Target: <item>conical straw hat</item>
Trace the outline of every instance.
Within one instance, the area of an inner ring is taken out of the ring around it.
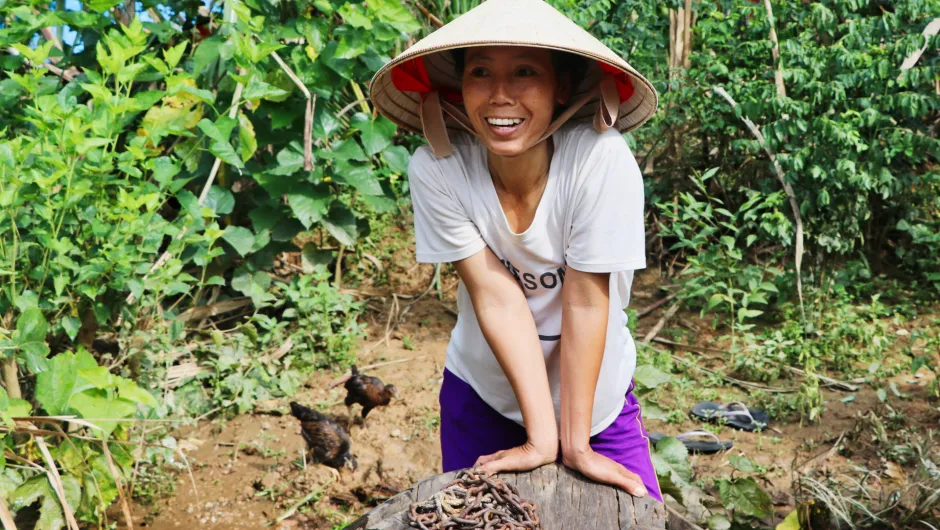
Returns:
[[[612,121],[607,124],[623,132],[634,130],[653,116],[659,98],[652,84],[625,61],[594,37],[542,0],[488,0],[424,38],[381,68],[373,78],[370,89],[371,99],[379,111],[400,126],[425,135],[431,142],[431,124],[425,127],[422,120],[422,105],[427,114],[429,95],[433,95],[435,112],[441,106],[465,116],[460,96],[461,84],[450,50],[476,46],[508,45],[537,47],[572,53],[587,59],[587,71],[572,93],[573,106],[580,106],[570,119],[584,119],[603,112],[597,108],[600,103],[618,105]],[[445,121],[447,129],[460,130],[468,126],[461,124],[455,112],[448,112]],[[604,79],[608,80],[607,92],[598,88]],[[610,99],[615,81],[616,91]]]

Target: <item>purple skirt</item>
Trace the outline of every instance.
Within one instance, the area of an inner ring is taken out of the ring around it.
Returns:
[[[441,409],[441,443],[444,473],[471,467],[480,456],[491,454],[524,444],[527,439],[524,427],[506,418],[493,409],[480,398],[470,385],[445,369],[444,379],[439,398]],[[608,428],[591,438],[590,445],[594,451],[623,465],[641,478],[650,495],[662,503],[662,496],[651,457],[651,445],[642,421],[639,404],[632,392],[633,386],[632,382],[625,398],[625,404],[619,416]]]

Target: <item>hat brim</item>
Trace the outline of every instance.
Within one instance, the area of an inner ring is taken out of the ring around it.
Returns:
[[[623,133],[637,128],[652,117],[658,104],[658,96],[652,84],[620,57],[588,33],[541,0],[489,0],[429,35],[382,67],[374,76],[370,86],[370,98],[380,112],[401,127],[417,133],[423,133],[420,116],[420,107],[423,95],[421,91],[401,89],[393,80],[393,71],[420,57],[431,87],[447,94],[461,94],[461,81],[455,67],[452,50],[483,46],[516,46],[540,48],[573,54],[586,59],[587,71],[573,91],[571,99],[594,90],[602,75],[622,75],[633,91],[629,98],[621,101],[617,120],[614,126]],[[594,96],[573,115],[572,120],[590,119],[596,111],[598,97]],[[445,122],[448,129],[463,130],[457,121],[447,116]],[[458,101],[451,102],[464,110]]]

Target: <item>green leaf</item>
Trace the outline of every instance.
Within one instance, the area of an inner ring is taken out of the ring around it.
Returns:
[[[325,266],[332,260],[333,252],[329,250],[322,250],[318,248],[312,242],[304,243],[302,251],[302,266],[304,273],[308,274],[312,273],[317,266]]]
[[[332,198],[328,190],[321,189],[310,186],[306,186],[301,189],[287,194],[288,203],[292,211],[299,221],[308,229],[315,223],[319,221],[327,214]]]
[[[16,330],[13,335],[13,343],[25,353],[28,355],[44,358],[49,354],[50,350],[46,342],[46,336],[48,332],[48,324],[41,310],[36,307],[31,307],[22,312],[17,321],[16,326]]]
[[[239,157],[229,142],[213,141],[209,147],[209,151],[227,164],[240,169],[244,167],[244,163]]]
[[[671,495],[681,503],[683,503],[687,491],[693,488],[689,483],[692,473],[687,457],[687,450],[681,442],[674,438],[663,438],[657,443],[655,451],[650,455],[655,468],[662,493]]]
[[[401,146],[393,146],[383,151],[382,156],[385,161],[387,166],[391,171],[402,174],[406,174],[408,169],[410,158],[411,156],[407,149]]]
[[[755,473],[760,472],[760,468],[751,460],[746,457],[738,455],[732,455],[728,457],[733,468],[742,473]]]
[[[356,165],[343,162],[339,162],[334,177],[337,182],[350,185],[366,195],[379,196],[385,195],[382,187],[371,165]]]
[[[758,518],[768,517],[772,512],[771,508],[772,504],[769,495],[761,489],[755,480],[751,478],[738,478],[732,480],[726,479],[718,480],[719,494],[726,509],[748,516]]]
[[[213,210],[218,215],[227,215],[231,213],[235,205],[235,200],[233,195],[229,189],[216,186],[212,186],[207,195],[203,205]]]
[[[322,220],[323,224],[331,235],[344,245],[351,246],[355,245],[358,234],[356,219],[352,212],[341,206],[332,209],[327,217]]]
[[[645,364],[636,367],[634,374],[634,381],[640,386],[649,389],[655,388],[660,385],[669,382],[673,376],[649,364]]]
[[[675,473],[682,481],[687,482],[692,479],[692,469],[688,459],[688,451],[684,444],[678,439],[671,437],[665,437],[657,442],[653,456],[660,461],[663,465],[662,469],[668,472]],[[656,465],[657,472],[659,473],[660,465]]]
[[[65,415],[68,410],[68,404],[77,382],[78,372],[78,363],[72,352],[58,354],[50,360],[48,370],[42,372],[37,375],[35,394],[36,399],[48,415]]]
[[[95,388],[104,390],[114,388],[117,383],[116,376],[110,373],[106,367],[100,366],[96,366],[92,368],[79,369],[78,374],[80,378],[90,384]]]
[[[253,77],[243,91],[243,98],[247,100],[282,98],[290,94],[288,92],[265,82],[255,77]]]
[[[65,315],[61,320],[63,327],[66,333],[70,340],[74,341],[78,334],[80,329],[81,323],[80,319],[76,317],[69,315]]]
[[[794,510],[789,513],[783,521],[776,526],[776,530],[801,530],[801,526],[799,520],[799,515],[798,510]]]
[[[638,399],[640,404],[642,413],[642,418],[645,420],[650,420],[665,421],[669,418],[667,412],[657,403],[641,395]]]
[[[329,0],[313,0],[313,6],[320,11],[328,16],[333,14],[334,10],[333,6]]]
[[[178,64],[187,46],[188,42],[184,41],[177,45],[164,51],[164,58],[170,70],[173,70]]]
[[[270,174],[281,176],[290,176],[303,168],[304,163],[302,147],[296,142],[292,142],[277,153],[276,159],[278,163],[277,167],[266,172]]]
[[[149,164],[152,174],[153,179],[159,184],[161,188],[165,188],[169,186],[174,177],[180,172],[181,167],[178,161],[170,157],[163,156],[151,160]]]
[[[741,307],[738,311],[738,321],[741,322],[748,318],[755,318],[763,314],[763,311]]]
[[[356,113],[351,120],[351,126],[355,129],[360,131],[363,145],[367,154],[371,156],[381,152],[391,145],[393,137],[397,129],[396,125],[385,117],[381,115],[373,119],[362,113]]]
[[[361,35],[348,33],[341,36],[334,55],[335,59],[354,59],[365,53],[368,45],[367,40]]]
[[[362,28],[368,30],[372,30],[372,21],[363,11],[360,5],[355,5],[347,3],[340,8],[338,12],[343,19],[345,23],[358,28]]]
[[[242,161],[246,162],[253,156],[257,149],[257,143],[256,136],[253,124],[244,113],[239,112],[238,117],[239,131],[238,129],[239,147],[239,151]]]
[[[712,309],[726,300],[726,296],[720,293],[714,293],[709,299],[703,311],[708,311]]]
[[[120,4],[122,0],[92,0],[86,4],[89,8],[95,11],[103,13]]]
[[[77,412],[83,418],[98,419],[92,422],[99,427],[108,435],[116,428],[119,423],[106,420],[132,418],[136,411],[136,404],[130,400],[119,398],[110,397],[107,390],[89,389],[72,396],[68,405]]]
[[[252,232],[246,228],[237,226],[228,226],[221,237],[227,242],[244,258],[251,250],[254,244],[254,236]]]
[[[6,411],[11,417],[17,418],[30,416],[33,408],[29,402],[23,399],[11,399],[9,406]]]
[[[201,42],[197,45],[193,54],[193,72],[199,74],[207,70],[208,66],[216,61],[220,60],[219,48],[223,43],[225,39],[223,36],[216,34]]]
[[[402,3],[397,0],[367,0],[367,5],[372,9],[379,20],[392,26],[399,31],[406,34],[414,33],[421,30],[421,26],[412,14]]]
[[[361,195],[361,201],[367,205],[377,213],[381,214],[388,213],[398,212],[399,210],[397,202],[393,199],[385,196]]]
[[[221,128],[216,123],[206,118],[204,118],[198,122],[199,129],[210,138],[218,142],[228,142],[229,134],[225,134]]]
[[[235,271],[231,284],[232,288],[251,298],[255,306],[259,307],[263,306],[264,302],[275,297],[266,292],[270,286],[272,281],[269,275],[260,271],[252,273],[242,267]]]
[[[318,158],[329,160],[339,160],[344,161],[353,160],[363,162],[369,161],[369,157],[364,152],[357,142],[353,139],[347,139],[333,144],[329,149],[317,151]]]
[[[119,378],[117,386],[119,397],[146,405],[152,408],[157,408],[159,404],[156,398],[149,392],[141,388],[135,383],[127,379]]]
[[[272,229],[283,216],[280,209],[269,206],[259,206],[251,211],[248,215],[252,222],[255,232]]]
[[[708,520],[708,530],[730,530],[731,526],[731,522],[725,515],[721,514],[712,514]]]

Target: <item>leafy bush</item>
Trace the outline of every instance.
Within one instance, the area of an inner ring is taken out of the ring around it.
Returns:
[[[716,175],[717,169],[712,168],[700,177],[694,174],[689,178],[696,186],[695,192],[681,192],[674,202],[661,202],[657,204],[662,230],[659,235],[667,242],[676,241],[668,249],[687,259],[687,267],[679,275],[683,280],[680,298],[690,304],[701,307],[702,313],[718,308],[732,317],[732,329],[746,331],[754,325],[744,323],[764,314],[758,307],[765,307],[779,291],[774,282],[780,274],[779,270],[758,261],[762,249],[754,247],[757,242],[772,250],[775,245],[784,242],[791,225],[780,209],[786,197],[780,191],[766,195],[756,191],[749,192],[747,201],[736,207],[728,204],[735,212],[728,210],[723,201],[709,194],[705,184]]]
[[[295,249],[296,235],[312,230],[317,247],[352,247],[369,232],[369,216],[397,210],[410,151],[393,143],[396,126],[373,113],[360,88],[418,24],[405,6],[393,0],[371,0],[365,4],[296,2],[277,4],[228,2],[205,21],[192,3],[171,1],[141,14],[124,12],[119,2],[97,2],[73,12],[23,0],[0,4],[0,48],[16,52],[1,56],[0,126],[0,345],[6,399],[0,399],[0,412],[6,420],[33,414],[28,398],[35,398],[45,413],[103,419],[72,434],[127,440],[128,418],[229,407],[246,412],[259,399],[296,392],[308,367],[347,362],[361,330],[355,320],[360,308],[330,286],[324,273],[277,286],[269,273],[277,253]],[[98,524],[118,489],[94,441],[77,443],[75,439],[52,445],[71,507],[81,520]],[[239,294],[251,298],[256,313],[233,332],[216,331],[189,353],[197,368],[195,377],[181,372],[163,404],[121,373],[148,385],[178,366],[186,310]],[[44,474],[5,472],[12,482],[3,491],[14,510],[41,499],[44,528],[61,528],[64,515]],[[97,355],[87,353],[102,330],[115,333],[122,351]],[[7,432],[3,440],[19,458],[38,458],[31,446]],[[129,455],[111,447],[119,471],[130,464]],[[78,35],[60,42],[55,28],[67,26]],[[308,158],[303,117],[310,112]],[[19,384],[36,378],[35,395]],[[81,462],[65,454],[78,446]]]

